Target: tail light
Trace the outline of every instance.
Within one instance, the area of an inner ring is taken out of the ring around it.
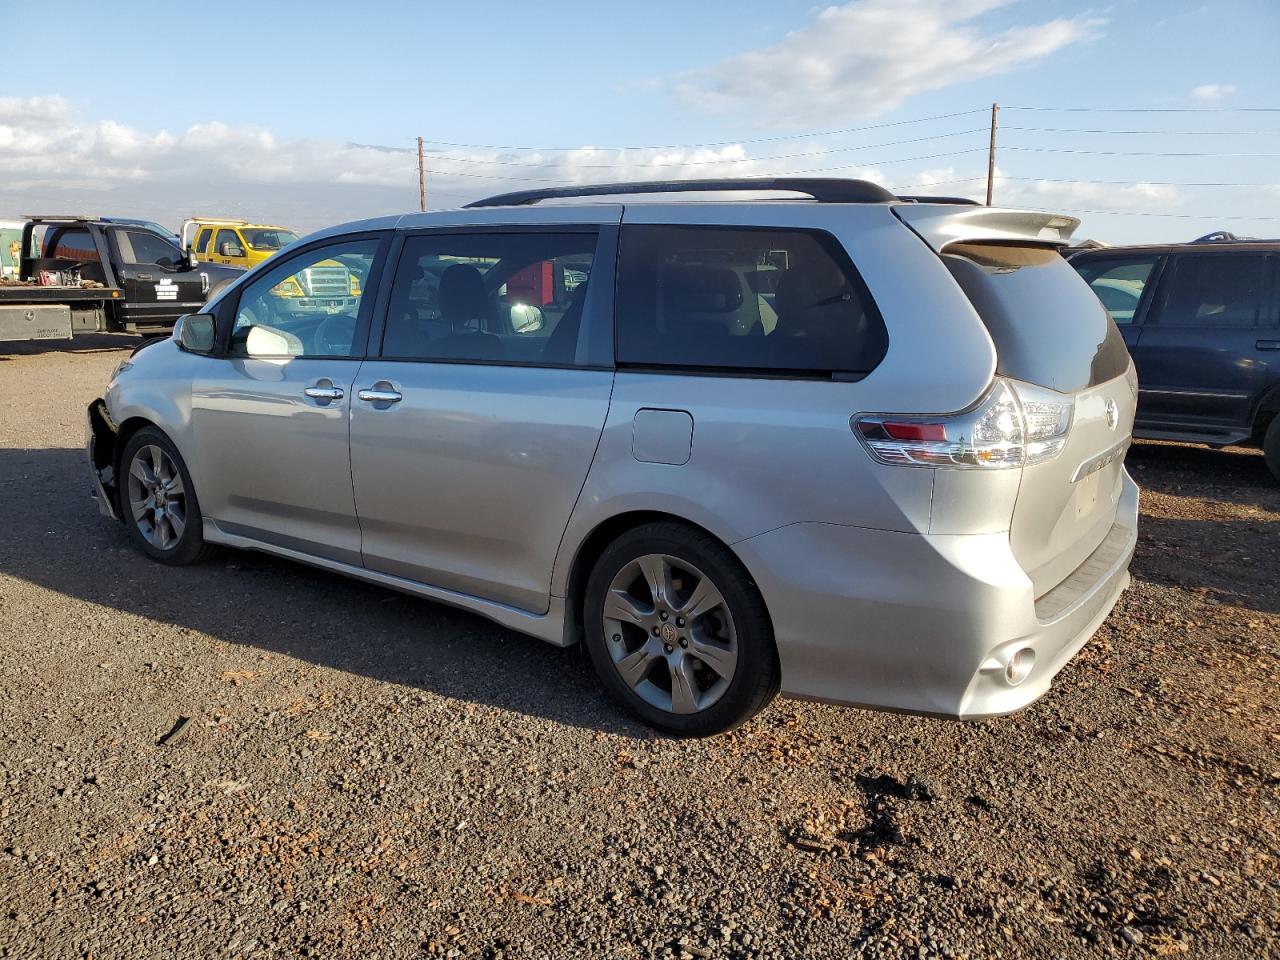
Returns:
[[[997,469],[1031,465],[1057,457],[1065,445],[1074,407],[1072,398],[1041,388],[997,378],[982,399],[967,411],[941,416],[872,415],[854,418],[853,427],[876,460],[889,464],[932,467]]]

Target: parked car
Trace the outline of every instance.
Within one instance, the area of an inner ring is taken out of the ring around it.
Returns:
[[[561,646],[584,642],[608,693],[647,723],[684,736],[725,730],[753,715],[776,694],[967,719],[1011,712],[1032,703],[1100,625],[1127,584],[1139,493],[1123,466],[1137,394],[1132,366],[1117,327],[1054,247],[1077,223],[1071,218],[950,203],[907,202],[860,180],[745,180],[555,188],[497,197],[458,211],[369,220],[320,232],[260,268],[121,367],[89,412],[89,456],[104,512],[123,519],[139,549],[163,564],[194,563],[213,544],[264,551],[467,609]],[[355,310],[321,318],[278,314],[271,290],[330,258],[349,265],[363,290]],[[630,203],[631,195],[770,187],[812,196],[813,200]],[[552,285],[530,304],[531,274],[564,285],[581,272],[572,292]],[[624,202],[538,205],[540,199],[613,195]],[[763,329],[757,296],[771,304],[771,330]]]
[[[1270,470],[1280,480],[1280,301],[1280,241],[1254,241],[1212,235],[1194,243],[1121,247],[1078,254],[1069,261],[1091,286],[1122,331],[1137,368],[1140,383],[1135,436],[1221,446],[1240,443],[1261,444]]]
[[[179,316],[200,308],[207,299],[244,271],[235,268],[195,263],[171,240],[149,228],[95,217],[35,216],[25,221],[16,241],[8,241],[17,257],[16,274],[0,285],[0,341],[71,338],[75,333],[112,331],[136,333],[167,332]]]

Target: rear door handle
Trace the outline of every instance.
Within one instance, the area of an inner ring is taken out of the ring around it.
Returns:
[[[359,390],[357,395],[360,400],[375,403],[384,403],[388,404],[400,402],[403,398],[402,393],[384,381],[376,384],[373,387]]]
[[[145,273],[141,273],[136,276],[136,279],[142,281],[152,281],[155,277],[151,274]]]
[[[1261,350],[1280,350],[1280,340],[1258,340],[1255,344],[1256,349]]]

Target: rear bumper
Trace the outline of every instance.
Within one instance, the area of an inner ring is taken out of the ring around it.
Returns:
[[[1138,489],[1126,471],[1114,525],[1103,543],[1064,583],[1037,600],[1032,584],[1013,556],[1007,533],[964,535],[905,534],[820,523],[798,523],[733,545],[759,586],[773,618],[781,662],[783,693],[797,697],[972,720],[1017,711],[1046,693],[1054,676],[1097,630],[1129,583],[1128,567],[1136,541]],[[1035,654],[1033,668],[1017,685],[1007,682],[1004,671],[1013,652],[1027,648]]]

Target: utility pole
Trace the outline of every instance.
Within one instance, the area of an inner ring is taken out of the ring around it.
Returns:
[[[998,104],[993,102],[991,110],[991,118],[989,152],[986,200],[986,205],[991,207],[993,198],[993,185],[995,166]]]
[[[426,166],[422,150],[422,140],[420,136],[417,140],[417,205],[421,211],[426,211]],[[991,187],[987,186],[987,202],[991,205]],[[991,133],[992,141],[995,146],[995,133]],[[996,150],[993,145],[991,150]]]

